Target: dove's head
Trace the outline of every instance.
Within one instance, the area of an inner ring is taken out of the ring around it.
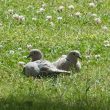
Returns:
[[[77,50],[73,50],[72,52],[71,50],[67,56],[67,59],[71,61],[72,62],[77,61],[78,58],[81,59],[81,55],[79,51]]]
[[[41,51],[37,49],[32,49],[27,57],[28,58],[32,58],[32,61],[34,61],[42,59],[43,55]]]

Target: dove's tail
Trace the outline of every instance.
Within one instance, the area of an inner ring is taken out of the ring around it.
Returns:
[[[72,72],[63,70],[57,69],[56,70],[52,70],[52,72],[58,74],[63,73],[70,74]]]

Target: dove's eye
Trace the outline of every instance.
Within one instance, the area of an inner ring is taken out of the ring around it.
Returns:
[[[75,55],[75,53],[72,54]]]

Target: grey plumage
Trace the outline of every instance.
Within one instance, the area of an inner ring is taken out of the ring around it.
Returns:
[[[30,62],[25,65],[24,64],[24,68],[23,71],[26,76],[32,76],[36,77],[43,76],[53,76],[60,73],[71,73],[69,71],[61,70],[62,69],[57,69],[55,65],[54,65],[50,62],[46,60],[42,60],[42,57],[43,55],[41,51],[36,49],[32,49],[30,52],[29,56],[27,56],[32,58],[32,62]]]
[[[78,59],[79,57],[81,60],[81,55],[79,51],[75,50],[74,50],[70,52],[66,55],[62,55],[62,57],[57,60],[58,61],[53,62],[53,66],[54,65],[59,69],[60,69],[64,70],[69,71],[69,70],[74,68],[76,71],[80,71],[81,67],[81,64]]]
[[[27,63],[24,67],[24,74],[27,76],[32,76],[36,77],[41,76],[52,76],[56,75],[60,73],[71,73],[68,71],[58,69],[50,62],[46,60],[40,60],[36,61]]]

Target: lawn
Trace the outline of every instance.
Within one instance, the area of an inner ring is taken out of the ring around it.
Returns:
[[[110,0],[0,0],[0,69],[0,110],[95,110],[110,110],[110,46]],[[45,78],[37,79],[30,77],[26,77],[22,72],[22,68],[18,64],[19,61],[27,62],[31,61],[25,57],[28,55],[30,47],[39,49],[43,52],[44,58],[51,61],[55,61],[60,56],[67,53],[72,50],[79,50],[82,56],[81,65],[82,63],[82,68],[80,72],[71,71],[71,75],[60,75],[56,78]]]

